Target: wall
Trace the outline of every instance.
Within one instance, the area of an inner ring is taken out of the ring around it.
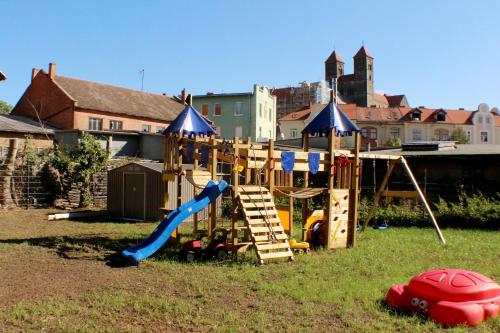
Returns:
[[[74,122],[73,115],[74,101],[69,98],[63,90],[49,78],[47,74],[40,72],[35,77],[11,112],[12,115],[27,116],[36,120],[35,107],[38,111],[38,116],[49,124],[62,129],[72,129]]]
[[[9,140],[16,138],[18,139],[18,150],[23,151],[25,146],[26,134],[22,133],[10,132],[0,132],[0,161],[2,160],[8,151],[10,145]],[[53,142],[52,138],[47,139],[45,135],[31,134],[32,139],[35,149],[45,149],[53,147]]]
[[[159,134],[151,134],[141,133],[139,141],[139,145],[140,157],[146,159],[159,161],[163,161],[164,157],[164,136]]]
[[[74,129],[89,130],[89,118],[98,118],[103,120],[103,130],[110,130],[110,120],[116,120],[124,122],[122,130],[131,131],[143,131],[142,125],[151,125],[151,133],[156,133],[159,128],[160,127],[164,129],[168,126],[169,122],[161,121],[153,121],[150,119],[139,117],[134,118],[129,116],[119,116],[115,114],[97,111],[81,109],[77,109],[74,114]]]
[[[267,141],[270,139],[276,139],[276,96],[271,95],[269,88],[254,85],[254,90],[253,95],[255,103],[255,122],[251,125],[255,128],[251,131],[256,134],[252,136],[253,140],[258,141]],[[260,111],[262,106],[262,113]]]
[[[294,139],[291,135],[292,129],[297,129],[297,134],[296,138],[302,138],[302,133],[300,132],[304,129],[305,125],[305,121],[303,120],[286,120],[280,122],[280,126],[281,130],[284,135],[284,139]]]

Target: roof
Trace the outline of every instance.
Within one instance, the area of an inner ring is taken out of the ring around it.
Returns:
[[[3,81],[7,79],[6,75],[1,71],[0,72],[0,81]]]
[[[242,96],[250,96],[254,93],[248,92],[245,92],[241,93],[219,93],[217,94],[213,93],[209,93],[202,95],[193,95],[193,98],[202,98],[223,97]]]
[[[389,107],[393,107],[402,106],[401,104],[405,97],[404,93],[403,95],[391,95],[393,96],[388,95],[384,95],[387,100]]]
[[[344,63],[344,62],[340,55],[334,50],[325,62],[340,62]]]
[[[114,170],[120,169],[128,166],[133,164],[138,165],[151,170],[155,172],[162,173],[163,171],[164,164],[163,163],[155,162],[133,161],[116,167],[108,171],[108,172],[112,172]]]
[[[212,127],[205,119],[194,107],[190,106],[186,106],[178,116],[164,131],[163,134],[172,134],[180,132],[189,136],[191,135],[206,136],[215,135],[216,133]]]
[[[368,57],[373,58],[373,57],[369,51],[363,46],[362,46],[354,56],[354,58],[364,57]]]
[[[41,134],[54,135],[55,128],[50,126],[45,125],[42,127],[39,123],[35,121],[30,118],[20,116],[6,115],[0,115],[0,132],[11,132],[33,134]]]
[[[440,108],[436,109],[423,108],[420,107],[416,108],[400,108],[405,114],[401,117],[401,121],[412,121],[411,114],[417,110],[421,112],[420,118],[420,122],[425,123],[435,123],[433,122],[448,124],[472,124],[472,117],[475,113],[472,111],[463,110],[445,109]],[[439,110],[443,110],[447,113],[444,121],[437,121],[435,115]]]
[[[311,111],[309,106],[305,106],[294,112],[288,114],[277,120],[280,121],[284,121],[303,120],[305,119],[310,115]]]
[[[348,116],[344,113],[333,103],[329,103],[304,129],[301,133],[308,133],[311,135],[319,134],[317,135],[324,135],[329,134],[330,130],[335,129],[336,133],[341,136],[350,135],[354,132],[360,129],[350,120]]]
[[[82,80],[63,76],[56,76],[55,81],[72,99],[76,100],[76,106],[80,108],[139,117],[143,117],[165,121],[173,121],[182,110],[183,105],[172,98],[167,96],[156,94],[143,92],[121,87],[89,81]]]
[[[419,151],[403,151],[400,149],[396,149],[384,150],[378,151],[384,154],[392,155],[415,156],[415,157],[420,156],[443,156],[441,157],[450,156],[460,156],[483,155],[500,155],[500,145],[486,144],[456,144],[457,149],[447,150]]]

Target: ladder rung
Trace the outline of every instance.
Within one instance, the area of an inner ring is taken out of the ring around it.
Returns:
[[[256,244],[257,250],[261,251],[263,250],[267,250],[282,249],[289,248],[289,243],[287,242],[283,242],[281,243],[258,243]]]
[[[277,258],[293,257],[293,253],[289,250],[287,251],[274,252],[268,253],[264,253],[260,254],[260,259],[263,260]]]
[[[259,242],[269,242],[269,235],[253,235],[253,238],[256,243],[257,245],[258,243]],[[282,233],[275,234],[275,236],[276,240],[284,240],[288,239],[288,237],[287,235]]]
[[[284,232],[284,230],[282,226],[273,226],[272,229],[268,227],[258,227],[250,226],[250,231],[253,233],[266,233],[264,232],[271,233],[279,233]]]

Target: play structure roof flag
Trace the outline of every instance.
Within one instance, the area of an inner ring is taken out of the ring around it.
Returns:
[[[304,129],[301,133],[307,133],[311,135],[328,135],[331,129],[335,129],[336,134],[341,136],[352,135],[353,132],[359,131],[359,129],[349,118],[346,114],[339,110],[335,104],[329,103]]]
[[[181,112],[177,117],[165,130],[162,134],[177,133],[181,133],[190,136],[192,135],[205,136],[215,135],[216,134],[214,130],[206,120],[200,115],[198,111],[191,106],[187,105]]]

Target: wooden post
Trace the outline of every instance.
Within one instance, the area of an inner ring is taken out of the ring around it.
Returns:
[[[253,159],[253,155],[251,150],[250,147],[251,143],[252,145],[252,141],[251,137],[248,137],[246,143],[248,148],[247,149],[247,168],[245,168],[245,184],[248,185],[251,183],[251,169],[248,167],[250,163]]]
[[[235,258],[237,254],[238,232],[238,207],[237,196],[239,185],[239,174],[238,170],[236,163],[238,163],[237,158],[239,154],[239,138],[235,137],[233,146],[234,156],[234,162],[235,160],[234,166],[232,172],[233,181],[232,182],[232,194],[231,192],[232,200],[232,233],[233,251],[233,255]]]
[[[164,157],[163,180],[164,185],[163,196],[163,207],[165,210],[168,206],[169,199],[168,188],[168,182],[166,173],[169,171],[170,163],[172,157],[173,151],[171,150],[170,143],[170,139],[166,134],[164,137]]]
[[[334,179],[335,157],[335,129],[331,129],[328,138],[328,144],[329,156],[330,160],[328,174],[329,172],[328,183],[328,197],[326,211],[327,220],[328,226],[327,231],[328,229],[327,236],[327,248],[329,249],[333,247],[330,240],[330,235],[332,232],[332,209],[334,198],[334,185],[335,177]]]
[[[373,216],[374,213],[379,204],[379,201],[382,194],[386,186],[390,176],[396,164],[395,162],[391,160],[389,166],[381,184],[375,196],[373,205],[371,209],[369,211],[366,218],[362,229],[365,230]]]
[[[183,166],[184,140],[184,135],[180,133],[179,132],[179,137],[177,141],[178,148],[177,159],[177,201],[176,199],[177,204],[177,208],[181,206],[182,204],[182,177],[183,171],[182,164]],[[179,227],[177,227],[176,230],[176,234],[177,240],[180,240],[180,236]]]
[[[308,202],[309,202],[307,198],[305,198],[304,200],[303,198],[302,217],[302,241],[305,241],[306,231],[304,228],[307,221],[307,219],[309,215]],[[309,135],[310,134],[306,133],[303,136],[303,151],[308,153],[309,149]],[[303,187],[306,188],[309,186],[309,173],[308,171],[304,171],[304,182]]]
[[[197,156],[198,154],[198,136],[196,135],[194,136],[193,149],[193,168],[194,170],[198,169],[198,164],[199,164]],[[195,236],[198,231],[198,213],[193,214],[193,236]],[[195,196],[197,195],[197,191],[196,186],[193,186],[193,192]]]
[[[211,144],[212,153],[210,163],[210,167],[211,175],[213,180],[218,180],[217,177],[217,139],[214,137],[212,137]],[[216,226],[217,218],[217,200],[215,200],[211,203],[210,210],[210,216],[208,226],[208,236],[211,237],[212,233]]]
[[[274,170],[275,166],[274,159],[274,141],[273,139],[269,139],[268,146],[268,180],[269,191],[274,200],[275,175],[275,171]]]
[[[294,210],[294,198],[291,196],[288,197],[289,201],[289,237],[292,238],[293,236],[293,226],[294,218],[293,220]],[[288,186],[292,188],[293,188],[294,184],[293,179],[293,171],[291,171],[288,176]],[[291,195],[293,192],[292,190]]]
[[[350,187],[348,220],[347,243],[347,247],[354,247],[356,242],[356,236],[358,220],[359,191],[359,165],[360,161],[359,157],[360,145],[361,142],[360,137],[360,133],[356,131],[355,136],[355,143],[354,160],[351,164],[350,175]]]
[[[412,172],[407,163],[406,159],[405,159],[402,155],[400,159],[412,182],[426,210],[429,215],[434,226],[441,243],[445,246],[446,242],[443,236],[435,218],[426,199],[421,190]]]

